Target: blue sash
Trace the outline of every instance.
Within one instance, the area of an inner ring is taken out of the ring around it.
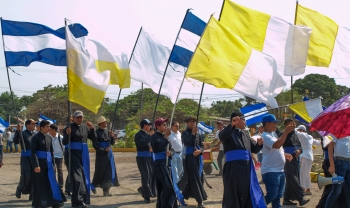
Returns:
[[[196,156],[199,157],[199,175],[200,179],[202,177],[203,165],[203,156],[201,155]],[[193,154],[194,150],[194,146],[187,146],[186,149],[186,154],[194,155]],[[195,147],[198,149],[196,150],[200,150],[200,147],[199,146]]]
[[[62,201],[62,199],[60,189],[55,177],[54,171],[54,167],[52,161],[51,152],[40,151],[36,151],[37,158],[44,159],[48,160],[47,161],[48,171],[48,176],[52,192],[53,192],[53,198],[58,201]]]
[[[328,150],[327,150],[325,151],[324,152],[324,159],[329,159]]]
[[[251,156],[251,152],[247,150],[232,150],[225,153],[226,158],[226,162],[237,160],[246,160],[250,161],[251,166],[250,169],[250,193],[253,207],[256,208],[265,208],[267,207],[265,203],[264,196],[259,185],[254,166]]]
[[[285,147],[284,150],[284,152],[290,154],[294,154],[296,149],[294,148],[296,147]]]
[[[112,184],[114,184],[115,176],[116,169],[115,165],[114,156],[112,150],[112,149],[111,147],[108,153],[108,156],[110,161],[112,174]],[[108,142],[99,142],[99,146],[103,148],[109,147],[110,145],[110,143]]]
[[[151,152],[147,151],[137,151],[137,157],[152,157],[152,156]]]
[[[160,152],[154,153],[154,158],[155,160],[159,160],[166,159],[166,152],[164,151],[165,152]]]
[[[91,184],[90,177],[90,161],[88,147],[87,143],[75,142],[71,142],[70,145],[72,150],[82,150],[82,163],[85,179],[86,184],[87,188],[88,194],[90,194],[90,190],[93,190],[94,188],[95,187]],[[69,149],[69,145],[68,143],[68,147]]]
[[[31,150],[26,150],[26,152],[23,150],[21,150],[21,157],[30,157],[31,155]]]

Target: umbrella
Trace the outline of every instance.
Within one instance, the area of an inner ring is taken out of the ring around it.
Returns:
[[[346,136],[350,136],[350,93],[337,101],[330,106],[326,109],[314,119],[311,123],[311,130],[323,131],[321,136],[331,133],[337,138],[342,138]]]

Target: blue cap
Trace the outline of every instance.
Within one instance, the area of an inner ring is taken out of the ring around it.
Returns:
[[[263,115],[262,121],[263,123],[268,122],[277,122],[277,121],[274,115],[272,114],[268,114],[264,116]]]

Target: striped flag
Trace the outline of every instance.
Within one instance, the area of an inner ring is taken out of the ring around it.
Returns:
[[[199,122],[197,126],[198,126],[199,134],[209,133],[213,133],[212,132],[214,129],[214,127],[205,125],[204,122]]]
[[[247,126],[261,122],[264,115],[268,114],[267,108],[265,103],[259,103],[257,104],[251,105],[240,108],[241,113],[243,113],[246,120],[246,124]]]
[[[39,121],[44,120],[46,120],[50,122],[50,124],[52,124],[56,123],[56,120],[51,119],[41,114],[39,114]]]
[[[8,126],[9,128],[9,123],[5,121],[0,117],[0,133],[3,133]]]

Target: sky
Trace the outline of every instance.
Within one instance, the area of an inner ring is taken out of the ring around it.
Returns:
[[[89,33],[88,37],[100,41],[115,54],[125,52],[130,55],[141,26],[149,33],[153,34],[157,40],[169,48],[173,47],[178,32],[187,9],[191,8],[193,13],[204,21],[208,21],[211,14],[218,19],[222,6],[223,0],[103,0],[64,0],[60,1],[48,0],[23,0],[19,1],[3,0],[0,3],[0,17],[7,20],[32,22],[42,24],[55,29],[63,27],[65,17],[74,23],[79,23],[88,29]],[[33,63],[28,67],[12,67],[20,76],[10,71],[10,78],[13,90],[18,96],[30,95],[48,85],[62,85],[67,83],[66,67],[57,67],[40,63]],[[327,0],[300,0],[299,4],[315,10],[331,18],[341,26],[350,28],[350,14],[348,10],[350,6],[350,1],[346,0],[331,1]],[[296,0],[233,0],[238,4],[264,12],[292,23],[294,23]],[[213,101],[224,100],[235,100],[242,96],[238,93],[227,89],[219,89],[206,84],[203,92],[202,105],[209,106]],[[335,79],[337,84],[350,87],[349,79],[343,79],[330,69],[311,67],[307,67],[305,74],[292,77],[294,81],[311,73],[318,73],[327,75]],[[198,101],[202,83],[196,81],[186,81],[179,98],[191,98]],[[0,52],[0,93],[9,91],[9,87],[5,65],[4,55]],[[132,80],[131,89],[122,89],[121,98],[141,88],[141,83]],[[118,86],[109,86],[106,95],[113,101],[117,99],[119,90]],[[283,76],[289,89],[291,82],[290,77]],[[4,50],[1,43],[0,45],[0,51]]]

